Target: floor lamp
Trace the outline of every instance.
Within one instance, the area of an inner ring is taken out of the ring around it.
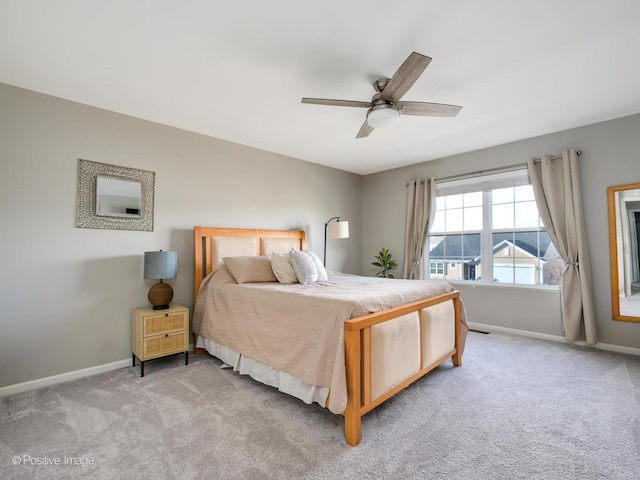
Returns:
[[[327,238],[334,239],[349,238],[349,228],[348,221],[340,221],[340,217],[331,217],[325,224],[325,230],[324,253],[323,264],[326,267]]]

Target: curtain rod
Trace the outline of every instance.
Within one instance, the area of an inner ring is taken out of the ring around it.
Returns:
[[[486,175],[492,173],[498,173],[507,172],[520,169],[526,167],[527,163],[522,163],[520,164],[515,164],[507,166],[491,168],[490,169],[480,170],[463,174],[454,175],[436,178],[436,183],[446,181],[458,180]],[[562,158],[562,154],[549,157],[553,160]],[[579,156],[583,153],[579,150],[575,153]],[[534,163],[539,163],[540,159],[536,159]],[[405,187],[409,186],[409,183],[405,183]],[[424,184],[424,180],[422,180],[420,184]]]

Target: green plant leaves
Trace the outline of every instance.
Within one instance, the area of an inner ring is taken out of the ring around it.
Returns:
[[[394,260],[391,259],[392,256],[388,248],[383,247],[378,254],[374,258],[379,260],[371,264],[378,267],[382,269],[376,273],[376,276],[380,277],[391,278],[395,277],[387,271],[397,267],[398,263]]]

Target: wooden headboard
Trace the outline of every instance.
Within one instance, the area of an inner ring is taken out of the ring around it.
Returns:
[[[303,251],[306,247],[306,235],[304,230],[270,230],[208,227],[194,226],[194,304],[195,304],[200,285],[204,277],[219,267],[223,256],[252,255],[262,255],[276,251],[286,253],[291,247]]]

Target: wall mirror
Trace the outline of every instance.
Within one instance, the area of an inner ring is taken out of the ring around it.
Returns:
[[[97,181],[96,193],[97,197],[96,202],[96,214],[101,216],[140,217],[142,209],[142,186],[141,182],[128,179],[121,179],[98,176]]]
[[[80,159],[78,165],[78,208],[76,226],[80,228],[146,231],[153,231],[154,225],[154,203],[155,173],[148,171]]]
[[[607,191],[608,201],[609,227],[610,260],[612,295],[612,315],[614,320],[640,322],[640,183],[608,187]]]

